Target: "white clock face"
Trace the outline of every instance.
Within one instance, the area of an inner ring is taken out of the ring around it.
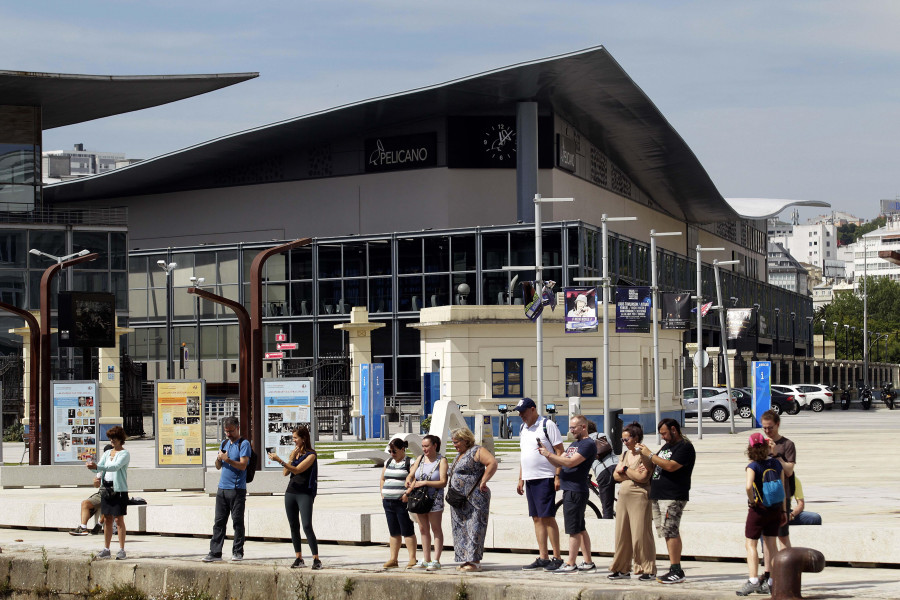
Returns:
[[[516,154],[516,133],[514,129],[503,124],[492,125],[484,134],[483,141],[483,147],[488,156],[492,159],[500,161],[514,161]]]

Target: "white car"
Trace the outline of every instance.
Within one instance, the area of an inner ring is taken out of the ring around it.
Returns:
[[[794,386],[806,395],[806,406],[814,412],[820,412],[826,409],[832,409],[834,402],[834,394],[827,386],[816,384],[801,384]]]
[[[803,408],[807,408],[807,399],[805,393],[800,390],[798,385],[771,385],[771,388],[786,394],[793,395],[795,400],[797,401],[797,407],[796,412],[790,413],[788,414],[796,414]]]
[[[734,398],[728,403],[726,388],[702,387],[702,413],[704,417],[710,417],[717,423],[725,422],[732,412],[737,412],[737,403]],[[697,413],[697,387],[683,388],[683,404],[685,412],[685,417],[695,417]]]

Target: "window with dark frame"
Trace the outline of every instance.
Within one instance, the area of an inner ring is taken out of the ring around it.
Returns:
[[[581,391],[580,396],[597,397],[597,392],[595,383],[596,365],[596,359],[578,358],[566,359],[566,383],[579,383]]]
[[[522,359],[494,359],[492,362],[492,397],[496,398],[505,397],[523,397],[522,384],[522,369],[523,371]]]

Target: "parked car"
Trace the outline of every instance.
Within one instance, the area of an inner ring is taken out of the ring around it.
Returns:
[[[702,387],[702,416],[710,417],[716,422],[720,423],[727,420],[732,411],[737,411],[737,404],[734,398],[728,401],[727,393],[724,388]],[[683,388],[683,404],[685,411],[685,417],[697,417],[697,388]]]
[[[826,409],[832,410],[834,402],[834,394],[832,390],[825,385],[813,384],[802,384],[793,386],[805,394],[807,407],[814,412],[820,412]]]
[[[781,392],[788,395],[793,395],[798,404],[798,407],[795,412],[790,412],[787,414],[796,414],[803,408],[807,407],[807,399],[805,394],[795,385],[771,385],[771,389]]]
[[[779,415],[786,414],[797,414],[799,411],[799,405],[793,396],[776,390],[771,390],[771,410]],[[733,390],[733,394],[736,398],[738,408],[736,413],[743,418],[750,418],[752,415],[752,390],[749,388],[738,388]]]

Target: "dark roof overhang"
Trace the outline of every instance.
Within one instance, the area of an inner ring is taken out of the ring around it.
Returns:
[[[213,91],[257,77],[258,73],[244,73],[181,75],[115,76],[64,74],[18,71],[0,71],[0,105],[42,107],[42,129],[51,129],[165,104]]]
[[[101,175],[45,186],[45,199],[51,202],[91,200],[188,189],[191,175],[218,170],[240,163],[249,155],[274,154],[296,149],[298,145],[314,145],[371,130],[449,115],[490,114],[515,114],[517,102],[536,101],[544,113],[552,111],[568,121],[595,143],[650,197],[657,208],[683,221],[700,223],[739,219],[739,215],[723,198],[693,152],[645,94],[602,46],[586,50],[515,65],[433,86],[350,104],[225,136]]]

